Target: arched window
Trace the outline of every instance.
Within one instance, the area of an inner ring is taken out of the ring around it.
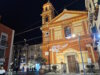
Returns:
[[[46,11],[49,9],[46,7],[45,10]]]
[[[69,27],[65,27],[64,29],[65,33],[65,37],[67,37],[71,36],[71,28]]]
[[[46,16],[45,21],[46,22],[48,22],[49,19],[48,16]]]

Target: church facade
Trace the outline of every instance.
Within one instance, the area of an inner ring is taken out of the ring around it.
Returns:
[[[96,64],[98,59],[98,55],[96,51],[93,50],[93,48],[92,44],[93,40],[92,39],[89,31],[88,20],[88,13],[85,11],[76,11],[64,9],[59,15],[55,17],[54,13],[54,9],[52,4],[49,2],[47,2],[47,3],[43,5],[43,11],[41,15],[42,17],[42,28],[41,26],[42,34],[42,38],[43,40],[41,48],[42,50],[42,55],[47,59],[47,63],[45,64],[57,65],[61,65],[62,63],[66,64],[66,69],[67,73],[71,73],[76,72],[76,67],[78,67],[78,70],[81,71],[83,70],[82,65],[82,60],[85,66],[85,68],[88,63],[94,63]]]

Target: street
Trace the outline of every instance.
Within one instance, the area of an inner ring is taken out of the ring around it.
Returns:
[[[37,72],[26,72],[28,73],[24,72],[17,72],[19,73],[7,74],[8,75],[39,75],[39,73]],[[58,73],[50,72],[43,75],[85,75],[83,73],[77,73],[79,74],[75,73],[66,74],[68,73],[64,74]],[[87,73],[86,75],[100,75],[100,73]]]
[[[12,73],[7,73],[7,75],[39,75],[38,72],[16,72],[18,73],[14,72]]]
[[[83,73],[77,73],[79,74],[75,73],[71,73],[69,74],[65,73],[67,74],[55,73],[48,73],[44,75],[85,75]],[[86,75],[100,75],[100,73],[87,73]]]

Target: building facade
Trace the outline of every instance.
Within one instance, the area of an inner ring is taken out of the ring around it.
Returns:
[[[12,50],[13,44],[14,34],[14,30],[0,23],[0,65],[4,66],[4,67],[7,71],[10,67],[10,63],[12,62]]]
[[[85,5],[88,12],[88,23],[90,30],[92,36],[93,36],[94,41],[93,44],[96,51],[97,49],[98,55],[99,53],[99,58],[98,63],[99,61],[99,67],[100,65],[100,0],[85,0]]]
[[[18,52],[20,53],[18,53],[20,57],[20,69],[25,63],[29,68],[34,67],[35,63],[36,65],[36,60],[35,59],[40,56],[43,56],[40,54],[42,54],[40,46],[42,45],[40,44],[30,45],[26,44],[20,49],[22,50]]]
[[[89,62],[94,63],[97,65],[98,56],[97,52],[93,50],[93,46],[92,45],[93,41],[90,34],[88,23],[88,13],[85,11],[75,11],[64,9],[58,16],[54,16],[54,10],[53,5],[49,2],[47,2],[47,3],[43,5],[43,11],[41,15],[42,17],[42,28],[41,26],[42,34],[42,38],[43,40],[41,48],[42,48],[42,53],[43,57],[44,57],[48,60],[47,63],[48,64],[55,65],[61,65],[61,63],[65,63],[66,65],[66,69],[67,73],[71,73],[76,72],[76,66],[80,72],[81,71],[83,70],[82,66],[82,58],[85,65],[85,69],[86,67],[86,66]],[[82,53],[82,57],[81,59],[81,51]],[[81,49],[80,51],[80,47],[81,45]]]
[[[99,18],[100,14],[99,13],[99,0],[85,0],[85,5],[88,12],[88,23],[90,31],[93,36],[97,36],[100,31],[100,22]],[[97,39],[97,38],[96,37],[96,39]]]

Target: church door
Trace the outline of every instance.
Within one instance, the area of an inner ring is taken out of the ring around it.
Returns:
[[[71,56],[67,56],[68,65],[69,69],[69,73],[76,73],[77,68],[78,66],[77,67],[77,62],[75,58],[75,55],[69,55]]]

